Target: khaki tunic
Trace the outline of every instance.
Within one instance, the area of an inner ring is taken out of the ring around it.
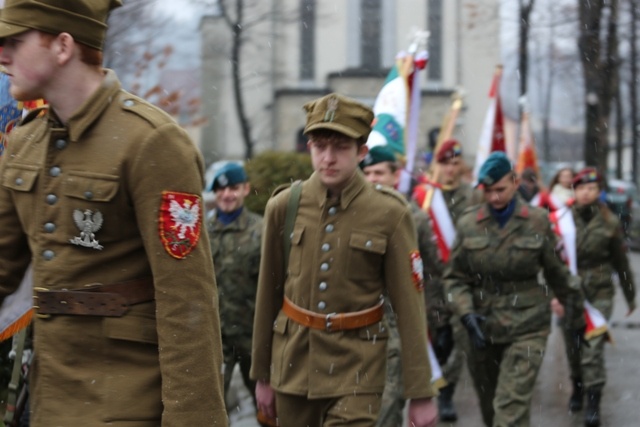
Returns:
[[[33,262],[34,286],[54,290],[79,288],[92,283],[110,284],[145,277],[154,278],[155,301],[135,305],[122,317],[60,315],[34,319],[35,357],[31,383],[32,427],[113,425],[122,427],[225,426],[227,422],[222,396],[220,337],[216,288],[208,237],[203,229],[194,248],[183,260],[170,256],[159,236],[159,213],[164,191],[201,195],[203,166],[199,153],[184,131],[162,111],[122,90],[114,72],[106,71],[104,83],[62,127],[50,111],[13,130],[0,166],[0,295],[2,299],[16,289],[29,263]],[[81,233],[74,220],[74,210],[100,212],[104,221],[94,237],[103,248],[82,247],[69,242]],[[200,219],[204,208],[199,200]]]
[[[381,323],[355,330],[332,332],[306,328],[290,320],[280,311],[284,295],[300,307],[323,314],[359,311],[375,306],[386,288],[395,311],[402,342],[402,363],[405,398],[431,397],[437,394],[430,384],[431,374],[427,351],[424,304],[422,296],[413,282],[410,254],[416,250],[415,230],[407,204],[400,195],[381,186],[370,186],[358,170],[343,191],[339,202],[327,199],[327,192],[316,173],[302,184],[302,194],[292,236],[287,276],[284,271],[282,236],[289,190],[285,190],[270,199],[265,212],[265,225],[254,329],[252,379],[269,381],[278,392],[317,398],[337,397],[355,393],[381,393],[385,383],[386,348],[388,332]]]

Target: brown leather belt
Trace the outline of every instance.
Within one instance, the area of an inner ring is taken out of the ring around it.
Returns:
[[[154,286],[152,277],[128,281],[104,285],[97,283],[89,284],[80,289],[66,290],[49,290],[45,288],[35,288],[34,303],[34,309],[38,315],[80,315],[114,317],[120,317],[129,311],[129,306],[155,300]]]
[[[282,309],[288,318],[306,327],[323,330],[330,332],[362,328],[378,322],[382,319],[384,310],[383,309],[384,300],[382,298],[376,306],[362,311],[347,313],[332,313],[324,315],[313,312],[300,307],[294,304],[285,296]]]

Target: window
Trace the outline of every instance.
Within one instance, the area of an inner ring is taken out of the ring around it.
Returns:
[[[361,0],[361,14],[360,33],[361,65],[362,69],[377,70],[381,68],[381,40],[382,18],[382,0]]]
[[[427,28],[430,33],[430,36],[428,41],[429,63],[427,70],[429,80],[438,81],[442,81],[442,29],[443,9],[442,0],[428,0],[428,7],[427,11],[428,15],[427,20],[428,27]]]
[[[301,0],[301,8],[300,12],[301,20],[300,55],[300,78],[303,80],[314,80],[315,56],[314,42],[315,40],[315,18],[316,0]]]

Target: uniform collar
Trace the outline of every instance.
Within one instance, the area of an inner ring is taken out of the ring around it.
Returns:
[[[248,209],[244,206],[239,216],[232,222],[226,225],[217,219],[217,216],[214,216],[211,220],[211,225],[214,230],[231,230],[229,229],[238,230],[243,230],[247,228],[249,219],[248,216]]]
[[[525,219],[529,218],[529,206],[525,203],[523,203],[522,199],[517,195],[515,195],[516,203],[512,217],[519,217]],[[477,222],[481,222],[493,217],[492,216],[489,205],[485,202],[483,203],[478,211],[476,218]]]
[[[349,180],[342,192],[340,198],[340,207],[342,210],[346,209],[351,202],[368,183],[359,169],[358,169]],[[320,180],[318,173],[314,172],[309,179],[310,188],[312,193],[316,199],[319,207],[323,208],[327,200],[328,189]]]
[[[66,125],[70,141],[79,141],[86,130],[100,117],[103,112],[116,98],[117,93],[121,90],[121,85],[114,71],[105,68],[105,76],[100,86],[71,117]]]

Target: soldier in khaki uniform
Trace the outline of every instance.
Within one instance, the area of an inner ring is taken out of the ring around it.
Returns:
[[[115,427],[226,426],[227,418],[223,401],[220,368],[222,363],[216,288],[208,235],[201,233],[203,170],[202,158],[186,134],[169,116],[150,104],[122,90],[114,72],[101,68],[101,51],[109,10],[120,5],[120,0],[7,0],[0,16],[0,37],[4,43],[0,59],[11,79],[11,94],[18,100],[45,98],[51,106],[28,116],[12,132],[0,164],[0,299],[15,291],[30,261],[33,267],[35,294],[34,340],[35,354],[31,378],[31,427],[111,425]]]
[[[513,171],[511,163],[503,152],[493,152],[480,169],[479,182],[483,184],[486,203],[469,208],[458,221],[456,241],[444,274],[445,288],[456,312],[469,332],[472,348],[469,355],[469,368],[480,402],[485,425],[491,427],[529,427],[530,403],[535,382],[542,360],[550,327],[550,288],[564,305],[574,330],[584,329],[581,307],[583,301],[578,285],[571,286],[568,270],[555,253],[556,241],[545,210],[527,206],[516,194],[519,183]],[[538,284],[538,273],[543,270],[547,285]]]
[[[619,220],[599,199],[602,183],[602,176],[593,168],[585,168],[574,177],[573,182],[575,201],[570,207],[576,232],[575,240],[578,274],[581,278],[586,300],[599,311],[608,320],[611,316],[613,309],[613,297],[615,291],[612,278],[613,273],[617,274],[628,308],[628,316],[636,309],[636,291],[632,269],[629,264],[623,232]],[[573,344],[572,329],[565,327],[564,331],[566,347],[574,387],[569,407],[573,412],[582,409],[585,389],[587,396],[587,409],[585,413],[585,426],[596,427],[600,425],[600,403],[602,391],[606,381],[604,351],[607,335],[599,334],[588,340],[589,345],[580,347],[579,352]]]
[[[236,163],[228,163],[217,171],[212,182],[212,189],[215,194],[216,208],[213,217],[208,220],[207,224],[219,292],[220,308],[220,316],[224,361],[224,391],[227,396],[234,367],[239,365],[244,383],[252,395],[255,405],[255,382],[250,379],[249,374],[251,363],[251,346],[256,293],[260,259],[262,228],[262,217],[248,210],[244,204],[251,187],[247,180],[247,176],[243,167]]]
[[[252,378],[258,381],[256,395],[259,409],[269,416],[277,415],[281,426],[371,426],[375,424],[385,381],[387,331],[382,322],[383,310],[381,297],[386,291],[396,314],[402,343],[402,367],[405,398],[411,399],[408,414],[415,426],[436,426],[437,410],[431,399],[436,393],[430,384],[431,373],[427,352],[424,304],[422,300],[422,269],[411,215],[402,196],[392,190],[369,185],[357,167],[368,151],[365,143],[373,116],[369,107],[337,94],[331,94],[304,105],[308,115],[304,134],[308,135],[314,172],[308,180],[275,194],[266,205],[263,245],[254,328]],[[288,202],[294,191],[301,190],[298,209],[289,234],[285,229]],[[283,234],[290,240],[290,253],[285,252]]]
[[[429,270],[430,274],[425,276],[427,280],[425,291],[428,318],[430,330],[434,345],[434,351],[442,367],[443,375],[447,385],[441,389],[438,397],[439,409],[439,414],[442,421],[457,421],[457,415],[452,399],[464,365],[465,354],[469,351],[468,337],[458,318],[453,316],[451,308],[446,299],[442,277],[445,265],[442,261],[433,261],[433,268]],[[455,225],[467,208],[481,201],[481,197],[472,189],[470,185],[462,181],[464,170],[463,154],[461,145],[456,139],[450,139],[442,143],[435,157],[440,172],[436,178],[437,183],[441,186],[443,195],[452,220]],[[414,191],[414,198],[419,206],[423,206],[429,186],[429,184],[424,184],[416,187]]]
[[[385,303],[385,315],[389,323],[389,336],[387,344],[387,377],[382,399],[381,408],[376,426],[381,427],[394,427],[402,425],[404,404],[400,353],[402,348],[396,320],[396,314],[390,304]],[[393,188],[397,186],[400,176],[400,168],[392,150],[385,146],[376,146],[371,148],[360,165],[367,180],[374,184],[378,184]],[[423,278],[427,276],[432,269],[431,263],[437,259],[436,247],[433,241],[428,216],[413,202],[409,204],[416,228],[419,252],[423,261]]]

